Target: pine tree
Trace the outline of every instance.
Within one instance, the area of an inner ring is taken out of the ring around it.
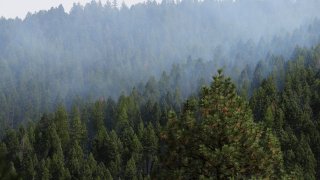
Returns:
[[[6,131],[3,141],[5,144],[5,148],[7,153],[6,154],[7,160],[12,162],[15,170],[15,168],[14,166],[20,166],[21,158],[20,151],[20,147],[19,138],[17,134],[17,132],[12,129],[10,129]]]
[[[144,124],[142,120],[140,119],[137,129],[137,135],[139,139],[142,139],[144,130]]]
[[[58,150],[52,154],[52,158],[51,158],[49,171],[50,171],[52,179],[70,179],[70,174],[68,170],[65,166],[64,161],[64,156],[61,147]]]
[[[136,170],[137,172],[135,161],[132,157],[127,163],[125,170],[125,179],[132,180],[137,180],[137,175],[135,174],[137,174]]]
[[[304,135],[303,134],[298,145],[296,148],[297,148],[296,153],[296,160],[303,168],[303,178],[306,179],[316,179],[315,174],[316,176],[316,160],[313,153],[311,148],[306,139]]]
[[[105,103],[102,101],[97,101],[94,105],[92,114],[93,122],[93,129],[94,135],[100,131],[104,131],[106,130],[104,122],[105,116],[104,109]]]
[[[122,132],[120,135],[120,139],[122,143],[123,149],[124,147],[122,154],[122,159],[125,163],[126,162],[133,156],[137,159],[136,160],[140,158],[139,156],[142,150],[142,146],[140,142],[132,128],[127,126]]]
[[[93,179],[97,178],[95,176],[97,169],[97,163],[92,153],[90,153],[83,167],[84,169],[82,170],[83,174],[82,172],[83,178],[84,180],[87,179]]]
[[[55,113],[54,122],[56,127],[57,133],[61,141],[62,148],[65,149],[67,148],[70,138],[69,132],[69,128],[68,115],[65,109],[66,108],[61,105],[59,105]]]
[[[0,179],[7,180],[12,180],[19,179],[14,167],[12,163],[8,163],[6,159],[6,156],[8,152],[6,145],[4,143],[0,143]]]
[[[104,163],[99,163],[98,167],[97,165],[97,169],[96,173],[97,177],[95,178],[100,179],[106,179],[108,178],[113,179],[111,178],[110,178],[110,174],[109,170],[105,167]]]
[[[147,127],[145,128],[142,139],[143,153],[143,161],[144,165],[143,168],[145,175],[150,175],[154,164],[155,156],[157,155],[158,145],[158,139],[154,130],[153,125],[149,122]]]
[[[124,129],[129,127],[130,126],[129,121],[129,119],[127,111],[128,111],[126,101],[124,96],[121,96],[119,99],[119,101],[117,109],[117,114],[116,131],[118,133],[123,133],[121,132],[125,130]]]
[[[109,144],[108,153],[110,161],[108,161],[108,166],[107,166],[114,179],[118,179],[120,175],[121,169],[121,158],[122,150],[123,148],[122,143],[118,137],[115,131],[111,131],[110,134],[110,142],[107,144]]]
[[[22,148],[21,146],[22,152],[22,163],[21,161],[22,167],[22,176],[27,179],[34,179],[36,176],[36,166],[38,163],[38,161],[35,152],[34,154],[34,150],[29,140],[29,138],[27,134],[26,133],[22,139]]]
[[[130,143],[130,148],[132,153],[130,154],[132,154],[132,158],[134,158],[136,162],[140,162],[141,161],[143,148],[142,144],[136,134],[134,134],[132,140],[131,145]]]
[[[41,161],[38,165],[37,175],[37,179],[45,180],[49,180],[50,178],[50,173],[46,163],[45,160],[41,160]]]
[[[52,146],[52,143],[56,143],[55,144],[54,146],[60,145],[60,140],[57,134],[55,125],[52,122],[47,114],[44,114],[41,119],[37,124],[35,131],[35,139],[34,148],[36,153],[39,160],[45,158],[49,155],[50,150]],[[59,140],[59,144],[58,142]]]
[[[76,141],[74,141],[71,146],[70,150],[68,151],[66,159],[67,159],[66,165],[68,168],[70,172],[71,177],[75,179],[79,179],[82,177],[82,173],[84,162],[83,156],[84,156],[83,152],[78,142]]]
[[[108,155],[108,151],[110,151],[109,145],[110,147],[110,138],[105,128],[104,127],[100,130],[98,131],[95,137],[92,142],[92,151],[95,158],[96,159],[105,163],[109,162],[110,160],[110,156],[113,156],[109,154]]]
[[[113,180],[112,176],[109,170],[110,169],[106,169],[105,174],[105,179],[109,180]]]
[[[163,136],[167,144],[167,153],[164,157],[164,165],[170,173],[169,176],[177,178],[191,178],[210,177],[218,179],[231,178],[277,178],[281,177],[282,169],[282,155],[279,143],[276,137],[269,131],[265,131],[258,125],[253,122],[252,115],[247,103],[237,96],[235,88],[230,79],[223,76],[220,70],[210,87],[203,88],[201,96],[199,100],[191,99],[185,105],[184,111],[180,120],[172,115],[168,123],[167,130]]]
[[[79,142],[80,145],[84,146],[87,136],[87,131],[85,123],[81,121],[79,109],[77,108],[73,108],[73,112],[72,114],[73,116],[70,123],[70,133],[71,141],[74,142],[76,141]]]

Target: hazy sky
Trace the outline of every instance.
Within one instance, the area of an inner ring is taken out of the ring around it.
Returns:
[[[52,7],[57,7],[61,3],[64,7],[66,11],[69,11],[73,4],[74,3],[81,2],[79,3],[84,4],[88,2],[91,2],[91,0],[0,0],[0,17],[2,16],[8,18],[14,18],[18,16],[19,17],[24,18],[27,13],[30,12],[34,13],[33,12],[41,10],[46,10],[51,8]],[[124,0],[125,1],[127,5],[131,5],[135,3],[142,2],[145,0]],[[123,0],[117,0],[119,4],[121,4]],[[106,2],[106,0],[101,0],[102,4]]]

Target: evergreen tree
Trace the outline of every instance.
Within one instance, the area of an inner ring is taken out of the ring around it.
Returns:
[[[19,179],[12,163],[8,163],[6,159],[7,151],[8,151],[5,144],[3,143],[1,143],[0,146],[0,179],[6,180],[10,180]]]
[[[49,152],[50,145],[49,138],[49,127],[52,126],[52,122],[49,119],[48,115],[46,114],[44,114],[41,119],[37,124],[35,131],[35,142],[34,144],[35,150],[39,160],[47,157]]]
[[[150,175],[153,167],[154,165],[155,156],[157,155],[158,145],[158,139],[154,130],[153,125],[149,122],[147,127],[145,128],[142,139],[143,153],[143,164],[144,162],[143,170],[145,175]]]
[[[98,101],[94,104],[93,109],[92,116],[93,130],[94,134],[101,132],[99,131],[104,131],[106,130],[104,122],[105,117],[104,110],[105,103],[102,101]]]
[[[45,161],[46,160],[40,160],[42,161],[38,164],[37,173],[38,171],[37,175],[37,179],[45,180],[49,180],[51,177],[49,170]]]
[[[83,175],[83,179],[95,179],[97,168],[97,163],[92,153],[90,153],[83,167],[84,169],[82,170],[83,174],[81,175]]]
[[[113,156],[107,152],[110,151],[110,138],[105,128],[103,127],[101,128],[100,126],[100,129],[93,140],[92,145],[92,151],[95,158],[96,159],[105,163],[108,163],[110,160],[110,156]]]
[[[5,144],[6,154],[7,160],[11,161],[13,164],[11,171],[12,170],[16,171],[15,166],[20,166],[21,158],[21,154],[20,156],[21,151],[20,150],[20,146],[19,139],[17,133],[12,129],[8,129],[6,133],[4,138],[3,141]]]
[[[22,145],[21,150],[22,148],[22,163],[21,161],[22,176],[27,179],[35,179],[36,175],[36,165],[38,164],[38,160],[35,153],[34,154],[34,150],[29,140],[29,138],[27,134],[25,134],[21,141]]]
[[[54,122],[56,127],[57,133],[61,141],[62,148],[65,149],[67,148],[69,141],[70,137],[69,132],[69,126],[68,115],[65,108],[61,104],[57,109],[55,113]]]
[[[83,146],[84,145],[86,140],[87,140],[87,131],[85,123],[81,121],[79,109],[74,107],[73,110],[72,116],[73,114],[73,116],[70,123],[70,138],[72,142],[76,142],[75,141],[79,142],[79,144]]]
[[[119,99],[117,110],[117,114],[116,131],[118,133],[120,133],[125,130],[124,129],[129,127],[130,126],[127,106],[126,101],[124,96],[121,96]]]
[[[123,152],[123,159],[125,162],[129,160],[132,155],[139,152],[142,149],[141,144],[136,135],[132,127],[127,124],[123,124],[122,129],[120,132],[119,137],[121,141],[124,148],[125,148]]]
[[[210,87],[203,88],[200,99],[187,101],[182,117],[178,120],[176,116],[171,116],[164,137],[167,143],[167,153],[164,157],[164,163],[167,168],[166,170],[171,171],[169,176],[179,178],[191,178],[210,177],[219,179],[224,178],[278,178],[282,176],[283,161],[279,143],[276,137],[269,131],[265,131],[257,124],[253,122],[252,115],[247,103],[237,96],[235,88],[230,79],[223,76],[220,70]]]
[[[72,143],[72,145],[68,153],[66,158],[67,160],[66,165],[68,168],[72,179],[81,179],[83,171],[82,173],[83,167],[85,162],[83,158],[84,158],[84,155],[80,145],[79,144],[76,140]]]
[[[108,161],[108,166],[107,166],[113,178],[115,179],[119,178],[121,170],[121,158],[122,150],[123,148],[122,143],[118,137],[115,131],[111,131],[110,136],[110,140],[108,153],[110,161]]]
[[[125,179],[132,180],[137,180],[137,176],[136,173],[137,175],[136,170],[137,172],[135,161],[132,157],[127,163],[125,170]]]
[[[57,150],[57,151],[53,153],[51,158],[49,170],[51,174],[51,178],[54,179],[70,179],[70,174],[69,170],[65,167],[64,160],[64,156],[61,147]]]

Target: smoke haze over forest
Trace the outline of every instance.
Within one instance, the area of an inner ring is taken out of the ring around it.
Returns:
[[[212,0],[198,1],[186,0],[179,2],[166,0],[159,3],[151,1],[130,7],[115,8],[115,2],[103,3],[93,1],[85,6],[79,5],[74,5],[68,14],[62,6],[34,14],[30,14],[24,19],[0,19],[0,67],[2,73],[0,91],[6,98],[33,104],[39,110],[45,107],[40,105],[44,100],[50,102],[47,108],[51,109],[53,102],[62,101],[67,102],[76,96],[97,98],[110,96],[116,98],[123,92],[128,92],[140,82],[146,82],[150,76],[159,77],[163,71],[170,71],[173,64],[184,64],[192,60],[199,59],[210,64],[208,70],[200,73],[202,77],[193,77],[210,79],[214,69],[225,67],[225,72],[234,77],[238,77],[242,69],[248,65],[253,68],[259,60],[263,60],[269,55],[281,55],[288,59],[296,46],[304,46],[309,47],[316,44],[319,40],[319,1],[262,0],[216,1]],[[185,68],[183,78],[187,79],[193,75]],[[191,92],[188,88],[179,87],[187,91],[182,93],[186,98]],[[30,91],[40,93],[24,93],[26,88]]]
[[[30,0],[26,1],[14,0],[6,1],[8,0],[0,0],[0,17],[11,18],[17,18],[15,17],[24,18],[28,13],[28,12],[32,13],[37,12],[41,10],[48,10],[53,7],[58,7],[60,4],[64,6],[66,12],[69,12],[75,2],[75,4],[79,3],[83,5],[87,3],[89,3],[93,0]],[[144,2],[144,0],[126,0],[122,1],[122,0],[118,2],[119,7],[123,2],[129,6],[134,5],[134,4]],[[99,0],[103,3],[105,3],[108,1],[104,0]]]
[[[73,5],[73,1],[18,1],[11,1],[2,6],[6,2],[0,0],[0,36],[0,179],[123,179],[300,179],[320,179],[320,0],[178,0],[146,1],[141,3],[116,1],[82,1]]]

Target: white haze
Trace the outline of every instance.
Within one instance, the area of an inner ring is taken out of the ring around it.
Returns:
[[[60,4],[64,6],[65,11],[69,12],[72,7],[74,3],[79,3],[83,5],[87,4],[85,3],[89,3],[93,0],[0,0],[0,17],[10,18],[14,18],[18,17],[23,19],[28,13],[28,12],[32,13],[37,12],[41,10],[48,10],[53,7],[58,7]],[[144,2],[144,0],[124,0],[124,2],[129,6],[130,6],[134,4]],[[119,0],[118,3],[120,6],[123,1],[123,0]],[[101,0],[101,3],[105,3],[108,1],[106,0]]]
[[[169,83],[172,88],[180,89],[183,97],[187,97],[191,93],[196,92],[197,83],[210,78],[217,68],[224,68],[225,73],[236,80],[245,66],[251,76],[258,62],[274,55],[280,55],[288,60],[296,46],[309,47],[320,44],[320,0],[236,0],[202,0],[183,0],[178,3],[171,0],[165,0],[159,4],[152,1],[128,7],[115,8],[109,4],[92,2],[86,5],[75,5],[69,13],[69,7],[60,7],[27,15],[25,19],[0,19],[0,102],[10,101],[15,102],[5,107],[17,113],[13,119],[30,118],[35,116],[23,114],[29,110],[22,108],[31,107],[38,110],[38,114],[50,110],[61,100],[70,105],[73,100],[78,98],[89,99],[106,98],[110,96],[115,99],[124,92],[129,94],[134,86],[141,87],[152,76],[156,77],[148,85],[154,90],[159,89],[154,85],[155,79],[159,78],[163,71],[167,71],[169,75],[176,83]],[[18,9],[26,5],[22,3],[12,7]],[[4,117],[12,114],[10,110]],[[167,76],[161,76],[165,81]],[[3,8],[3,1],[0,6]],[[1,13],[5,12],[2,8]]]

